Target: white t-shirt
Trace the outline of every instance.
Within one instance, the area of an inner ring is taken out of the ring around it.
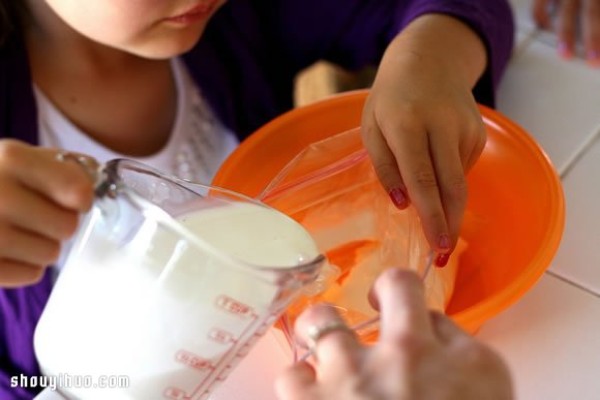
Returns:
[[[93,156],[101,163],[116,158],[127,158],[137,160],[169,174],[193,181],[209,184],[221,164],[237,145],[238,141],[234,134],[219,121],[190,76],[181,59],[174,59],[171,63],[177,92],[177,111],[171,134],[167,143],[158,153],[145,157],[129,157],[111,150],[89,137],[64,116],[37,87],[34,91],[38,108],[39,140],[40,146],[60,148],[69,151],[74,151]]]
[[[202,97],[199,89],[191,78],[182,60],[173,59],[172,66],[177,92],[177,108],[175,120],[170,137],[166,145],[156,154],[146,157],[124,157],[142,162],[166,173],[188,180],[208,184],[224,160],[238,144],[237,138],[215,116],[212,110]],[[59,148],[93,156],[101,163],[125,156],[109,149],[88,136],[66,118],[38,88],[34,88],[38,108],[39,142],[41,146]],[[59,260],[55,263],[57,274],[62,267],[71,244],[69,241],[63,248]]]

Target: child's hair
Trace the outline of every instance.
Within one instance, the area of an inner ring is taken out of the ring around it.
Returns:
[[[23,0],[0,0],[0,45],[2,45],[14,29],[17,29],[24,21],[25,16],[28,14]]]

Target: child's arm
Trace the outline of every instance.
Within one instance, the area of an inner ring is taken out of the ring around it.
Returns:
[[[448,253],[455,245],[466,204],[467,188],[465,174],[478,158],[485,144],[486,134],[472,91],[487,65],[486,49],[478,35],[459,19],[439,14],[426,14],[413,21],[392,41],[383,58],[363,113],[362,131],[364,142],[372,158],[381,181],[400,208],[412,202],[420,215],[429,244],[440,253]],[[442,256],[437,264],[445,263]]]
[[[319,59],[326,59],[351,70],[379,62],[380,69],[364,115],[364,137],[387,190],[401,188],[398,166],[411,176],[403,178],[408,187],[404,197],[412,199],[420,214],[431,246],[441,253],[448,253],[455,245],[465,200],[464,174],[481,152],[485,136],[475,101],[493,107],[495,89],[509,58],[513,43],[514,27],[510,4],[505,0],[332,0],[325,2],[318,0],[289,1],[281,0],[268,3],[255,2],[265,30],[272,38],[272,52],[282,61],[281,67],[301,69]],[[396,190],[391,194],[397,203],[405,203],[401,192]],[[444,254],[437,263],[444,263]],[[438,191],[439,178],[443,181]]]
[[[57,161],[57,150],[34,147],[14,140],[0,140],[0,287],[13,287],[32,283],[40,279],[46,266],[55,261],[59,256],[61,241],[67,239],[74,233],[77,226],[79,213],[87,210],[91,205],[93,197],[93,184],[82,168],[75,163]]]

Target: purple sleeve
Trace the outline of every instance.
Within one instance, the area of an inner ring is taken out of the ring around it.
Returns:
[[[439,13],[452,16],[461,20],[469,26],[480,36],[487,50],[488,60],[487,68],[474,89],[474,94],[479,102],[494,106],[494,93],[511,55],[514,38],[514,21],[511,7],[506,0],[450,0],[443,1],[429,0],[413,0],[405,7],[398,7],[395,30],[398,32],[414,19],[424,14],[433,13]]]
[[[280,49],[275,56],[281,59],[282,64],[298,70],[319,59],[325,59],[351,69],[378,63],[387,45],[395,35],[416,18],[427,13],[442,13],[461,19],[481,37],[487,49],[489,61],[488,66],[474,91],[480,102],[492,105],[494,91],[510,56],[513,43],[513,18],[511,8],[506,0],[330,0],[306,0],[300,1],[281,0],[265,2],[256,2],[255,6],[262,19],[266,37],[273,37],[272,48]]]
[[[52,272],[49,268],[41,281],[34,285],[12,289],[0,289],[0,400],[30,400],[41,390],[40,386],[35,388],[19,386],[19,380],[21,376],[28,377],[41,375],[35,356],[33,346],[33,336],[36,324],[47,301],[52,285]]]

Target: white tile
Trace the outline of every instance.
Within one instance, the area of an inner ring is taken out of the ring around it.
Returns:
[[[513,58],[519,53],[525,50],[529,43],[533,38],[535,34],[534,32],[528,32],[521,29],[517,29],[515,36],[515,41],[513,51]]]
[[[532,39],[536,32],[536,27],[531,17],[530,8],[530,0],[512,0],[510,1],[515,21],[515,41],[513,53],[516,54],[522,50],[527,44],[530,39]]]
[[[600,142],[597,138],[568,172],[562,181],[566,200],[566,225],[561,245],[550,270],[586,288],[600,294],[600,187],[598,176],[600,169]]]
[[[534,32],[532,36],[533,40],[543,43],[549,46],[554,49],[556,49],[558,41],[556,35],[551,31],[541,30],[537,30],[539,31]]]
[[[509,2],[512,7],[516,25],[517,29],[521,30],[525,32],[532,32],[535,28],[535,24],[532,18],[531,9],[532,0],[510,0]]]
[[[600,318],[600,298],[572,286],[550,275],[545,275],[537,285],[518,303],[485,325],[477,337],[497,350],[507,362],[512,373],[518,400],[562,400],[566,399],[587,400],[598,400],[600,396]]]
[[[498,109],[534,136],[546,151],[559,170],[576,150],[581,142],[594,131],[600,122],[600,73],[586,66],[581,60],[566,62],[558,58],[553,48],[543,43],[531,41],[525,50],[515,55],[511,61],[499,88],[498,97]]]

